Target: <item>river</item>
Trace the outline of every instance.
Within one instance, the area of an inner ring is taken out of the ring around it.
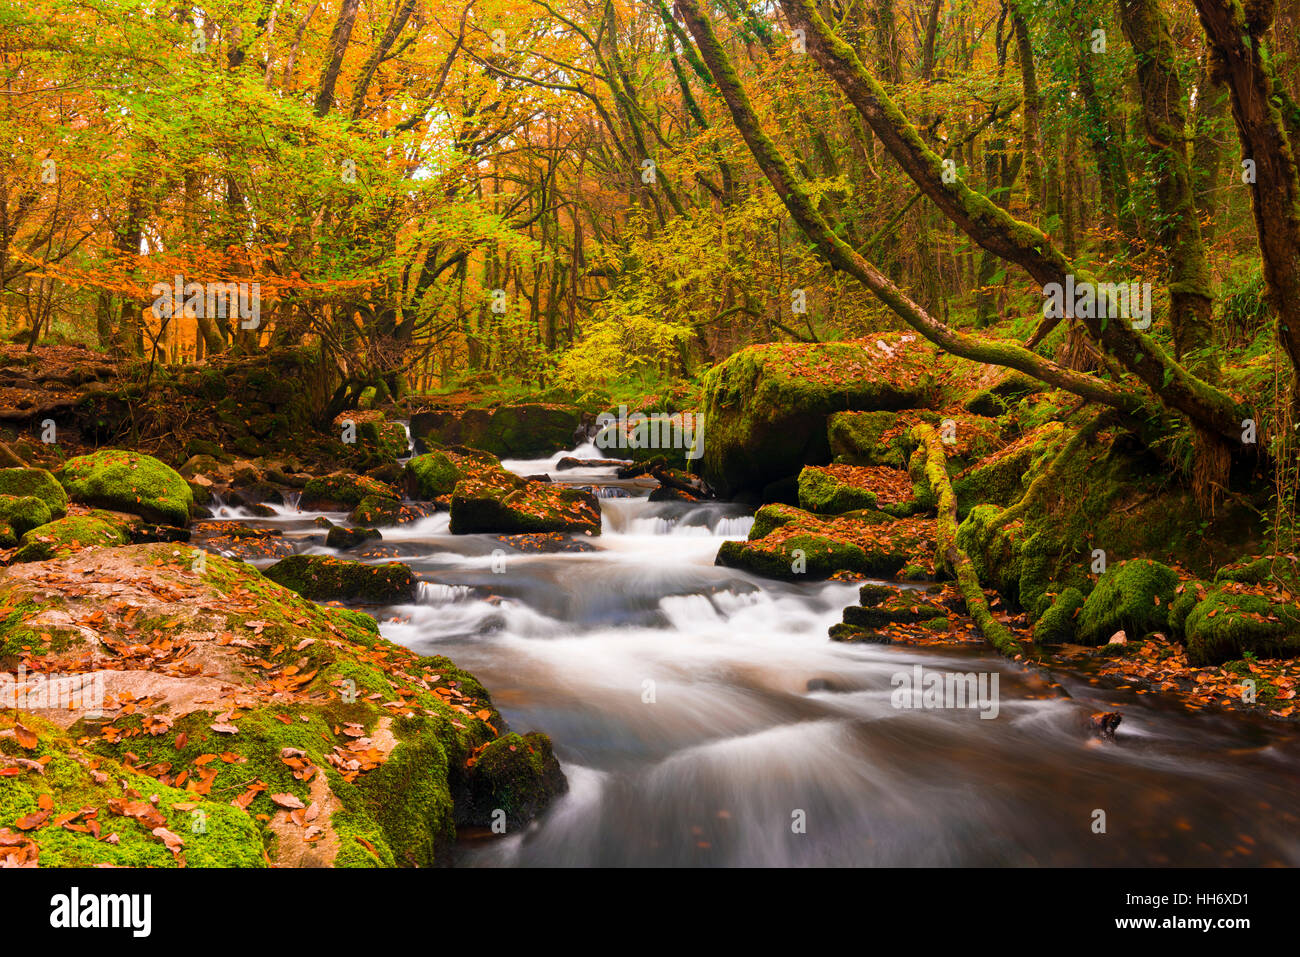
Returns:
[[[543,817],[519,832],[464,834],[455,860],[460,866],[1147,865],[1300,865],[1300,741],[1291,726],[1209,711],[1191,713],[1166,700],[1058,673],[1054,681],[982,649],[943,650],[831,643],[826,630],[858,596],[853,583],[778,583],[712,564],[721,541],[745,536],[752,519],[737,505],[648,502],[650,484],[615,480],[612,469],[556,471],[561,456],[596,457],[603,453],[589,446],[542,460],[504,462],[517,473],[600,487],[603,535],[584,539],[591,550],[524,555],[485,535],[451,536],[446,513],[387,530],[378,549],[345,555],[408,562],[423,581],[416,603],[380,611],[382,634],[421,653],[447,655],[480,678],[514,731],[543,730],[551,736],[571,788]],[[918,665],[929,671],[997,674],[998,710],[991,720],[975,709],[895,708],[894,678]],[[284,531],[302,552],[329,553],[312,514],[281,506],[275,518],[253,519],[227,508],[217,514]],[[1088,713],[1120,709],[1124,717],[1114,742],[1101,742],[1084,730]]]

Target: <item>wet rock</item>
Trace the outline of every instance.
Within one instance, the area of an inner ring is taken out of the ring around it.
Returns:
[[[1101,740],[1113,740],[1117,729],[1122,720],[1122,714],[1118,712],[1098,712],[1090,715],[1089,722],[1090,733],[1095,737]]]
[[[325,543],[327,547],[343,550],[354,548],[368,541],[382,538],[381,534],[377,528],[347,528],[340,526],[331,526],[327,535]]]
[[[556,471],[562,471],[585,468],[625,467],[628,460],[620,459],[585,459],[573,457],[563,457],[556,464]]]
[[[399,500],[398,494],[391,486],[369,477],[347,472],[337,472],[323,477],[312,479],[303,489],[298,506],[304,510],[345,511],[355,508],[367,497],[384,498]]]
[[[378,565],[338,559],[327,555],[291,555],[268,567],[264,572],[266,577],[307,598],[318,601],[335,600],[390,604],[412,601],[416,592],[416,580],[409,567],[397,562]]]
[[[452,496],[450,529],[453,534],[485,532],[507,534],[542,532],[575,532],[599,535],[601,529],[599,508],[595,496],[589,492],[547,483],[531,482],[500,469],[490,469],[457,484]]]

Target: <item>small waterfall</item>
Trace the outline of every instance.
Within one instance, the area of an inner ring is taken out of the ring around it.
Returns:
[[[467,585],[450,585],[432,582],[419,582],[417,586],[416,603],[421,605],[440,606],[466,600],[470,598],[475,591]]]

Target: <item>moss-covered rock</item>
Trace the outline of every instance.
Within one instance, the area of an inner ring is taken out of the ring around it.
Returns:
[[[382,639],[374,619],[360,612],[317,606],[239,563],[210,554],[196,567],[191,549],[146,545],[86,552],[38,567],[19,565],[0,571],[0,655],[59,654],[63,670],[93,663],[90,643],[110,645],[130,670],[101,670],[103,714],[26,704],[39,710],[20,717],[40,738],[34,747],[12,732],[14,711],[0,711],[0,766],[20,770],[0,787],[0,829],[12,829],[23,819],[25,842],[0,842],[0,859],[15,847],[46,865],[287,866],[427,866],[445,861],[459,822],[477,820],[481,809],[507,809],[509,828],[521,827],[565,786],[544,735],[513,736],[481,684],[444,657],[423,657]],[[173,857],[153,817],[184,842]],[[93,615],[95,630],[67,625]],[[520,766],[511,766],[521,741],[528,746]],[[28,820],[44,808],[52,815],[49,822]],[[201,667],[175,669],[181,657]]]
[[[1080,643],[1094,645],[1106,643],[1117,631],[1124,630],[1131,639],[1139,639],[1154,631],[1168,629],[1170,609],[1173,603],[1178,582],[1177,573],[1161,563],[1143,558],[1111,564],[1084,603],[1078,617],[1078,638]]]
[[[852,485],[824,469],[816,466],[807,466],[800,472],[798,480],[799,507],[811,512],[823,514],[837,514],[858,509],[876,509],[878,497],[870,490]]]
[[[68,460],[55,474],[71,500],[89,505],[136,514],[151,522],[183,527],[188,526],[194,499],[189,484],[177,472],[153,457],[130,451],[107,449]]]
[[[11,496],[20,498],[34,496],[42,500],[48,508],[51,518],[60,518],[64,516],[68,499],[67,493],[50,471],[40,468],[0,468],[0,496]]]
[[[465,472],[457,463],[453,456],[443,451],[435,451],[413,457],[406,465],[404,477],[408,494],[414,499],[431,500],[450,494],[460,480],[466,476]]]
[[[1039,459],[1050,456],[1067,435],[1061,423],[1051,423],[985,457],[953,477],[953,489],[958,501],[959,513],[964,514],[971,508],[981,504],[1009,505],[1020,499],[1033,475],[1033,465]]]
[[[129,537],[123,526],[88,514],[63,518],[32,529],[22,536],[19,547],[12,560],[17,563],[44,561],[56,558],[64,558],[85,548],[127,545]]]
[[[901,421],[897,412],[889,411],[843,412],[832,414],[827,421],[827,436],[831,454],[836,461],[854,465],[881,465],[904,469],[916,445],[910,440],[908,424]]]
[[[0,767],[19,770],[0,787],[0,832],[11,836],[0,844],[0,862],[19,863],[20,856],[43,867],[199,867],[256,868],[265,866],[264,844],[256,821],[224,800],[165,785],[130,765],[77,745],[67,733],[39,717],[7,709],[0,712]],[[184,842],[175,854],[154,829],[163,828]],[[20,746],[14,730],[20,725],[36,738],[35,747]],[[40,773],[18,761],[41,763]],[[21,821],[22,830],[11,830]]]
[[[374,478],[347,472],[337,472],[329,475],[313,479],[304,486],[299,502],[299,508],[306,510],[335,511],[347,511],[359,505],[367,497],[384,498],[400,501],[400,495],[390,486]]]
[[[1220,663],[1240,658],[1248,651],[1258,657],[1294,657],[1300,653],[1300,607],[1293,601],[1270,600],[1268,596],[1244,591],[1240,586],[1226,585],[1212,590],[1188,612],[1184,626],[1189,663],[1200,666]]]
[[[868,606],[847,606],[843,613],[843,623],[857,627],[871,629],[880,628],[889,624],[912,624],[933,619],[947,617],[947,610],[941,606],[927,600],[924,594],[910,589],[898,591],[893,595],[878,603]]]
[[[924,571],[919,577],[933,573],[934,540],[932,523],[918,519],[893,520],[883,523],[868,523],[846,516],[823,518],[789,506],[778,505],[761,508],[747,542],[724,541],[714,562],[719,565],[740,568],[765,577],[791,580],[827,578],[841,571],[869,577],[892,578],[909,565]]]
[[[968,411],[981,416],[994,417],[1001,415],[1008,411],[1011,400],[1016,400],[1043,390],[1044,386],[1040,381],[1020,372],[1012,370],[1004,373],[997,382],[970,392],[962,400],[963,407]]]
[[[326,537],[326,547],[344,550],[354,548],[368,541],[377,540],[382,537],[378,529],[372,528],[347,528],[335,525],[330,525]]]
[[[0,522],[9,527],[13,533],[19,536],[36,527],[52,521],[51,510],[44,499],[31,495],[20,496],[0,494]]]
[[[454,534],[484,533],[509,534],[568,532],[596,535],[602,530],[597,499],[589,492],[552,483],[526,480],[502,469],[486,468],[456,484],[451,499],[450,531]]]
[[[1076,618],[1085,601],[1083,594],[1076,588],[1070,587],[1062,591],[1035,623],[1033,633],[1035,641],[1040,644],[1061,644],[1073,642],[1077,629]]]
[[[758,493],[772,483],[796,476],[804,465],[829,463],[832,454],[827,435],[827,417],[836,412],[893,410],[930,405],[936,395],[932,350],[911,335],[893,335],[863,341],[819,344],[770,344],[743,349],[712,369],[703,377],[704,449],[699,465],[706,480],[723,496]]]
[[[548,804],[567,790],[567,782],[554,755],[550,740],[546,735],[535,733],[523,735],[511,733],[495,739],[474,759],[474,777],[466,800],[457,804],[458,812],[464,813],[463,822],[480,826],[492,826],[497,811],[504,812],[504,823],[508,833],[533,818]]]
[[[524,458],[545,456],[575,446],[574,436],[583,421],[583,411],[575,406],[550,403],[525,403],[488,409],[481,408],[438,410],[417,413],[411,417],[410,427],[420,453],[438,445],[463,445],[486,451],[501,457]]]
[[[307,598],[321,601],[336,600],[391,604],[412,601],[416,592],[416,580],[409,567],[402,563],[394,562],[377,565],[340,559],[329,556],[298,554],[282,559],[264,570],[266,577]]]
[[[351,523],[374,527],[385,527],[397,525],[402,522],[404,517],[401,502],[393,498],[372,496],[365,496],[349,514],[348,519]]]

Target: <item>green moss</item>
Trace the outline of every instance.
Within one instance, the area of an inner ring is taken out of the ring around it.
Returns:
[[[1219,663],[1240,657],[1248,651],[1259,657],[1293,657],[1300,653],[1300,609],[1294,603],[1274,604],[1261,595],[1233,592],[1223,587],[1211,591],[1188,614],[1185,623],[1189,663],[1200,666]]]
[[[1169,613],[1169,627],[1174,634],[1184,636],[1187,617],[1200,600],[1200,596],[1206,592],[1211,587],[1209,583],[1199,581],[1189,581],[1180,586],[1183,590],[1176,596]]]
[[[699,465],[705,479],[725,497],[746,491],[756,492],[773,483],[797,475],[803,465],[829,461],[832,455],[827,435],[827,417],[836,412],[896,410],[931,405],[937,392],[933,370],[933,354],[928,347],[914,342],[905,345],[896,340],[897,355],[883,363],[861,343],[773,344],[751,347],[737,352],[705,374],[702,381],[703,410],[707,438]]]
[[[1139,559],[1117,563],[1109,567],[1083,605],[1078,621],[1078,634],[1081,644],[1104,644],[1121,628],[1132,639],[1139,639],[1154,631],[1168,629],[1169,615],[1178,581],[1178,575],[1164,564],[1150,560]]]
[[[954,478],[952,485],[958,501],[959,512],[964,514],[977,504],[1010,505],[1023,495],[1035,462],[1050,455],[1063,433],[1062,427],[1058,424],[1043,429],[1031,437],[977,463]]]
[[[469,824],[492,825],[494,811],[504,811],[507,830],[513,830],[530,820],[544,807],[568,788],[547,735],[534,732],[526,735],[511,733],[495,739],[477,756],[471,779],[471,796],[464,809]]]
[[[328,556],[299,554],[286,557],[265,570],[266,577],[303,596],[315,600],[339,599],[380,603],[397,603],[411,601],[415,595],[416,581],[409,567],[397,562],[375,565],[339,559]]]
[[[30,495],[20,497],[6,494],[0,494],[0,522],[9,527],[13,534],[20,536],[29,530],[52,521],[52,515],[49,507],[42,498]]]
[[[458,482],[466,475],[445,452],[435,451],[414,457],[406,464],[406,475],[408,488],[413,498],[424,500],[431,500],[451,493]]]
[[[809,511],[821,514],[836,514],[859,509],[877,509],[877,497],[873,492],[842,482],[821,468],[810,466],[800,472],[798,482],[799,506]]]
[[[300,499],[300,507],[305,510],[342,511],[357,507],[366,497],[400,499],[396,491],[384,483],[370,477],[344,472],[339,472],[326,476],[312,479],[304,486]]]
[[[843,613],[843,623],[857,627],[873,629],[892,623],[913,624],[940,618],[947,619],[947,611],[942,607],[927,601],[921,593],[911,590],[901,590],[881,602],[870,607],[848,606]]]
[[[37,811],[41,795],[47,795],[54,806],[50,819],[94,807],[102,838],[117,834],[116,843],[96,839],[93,834],[46,825],[26,833],[40,848],[40,865],[47,867],[86,867],[100,865],[135,867],[177,867],[180,863],[146,824],[133,817],[112,813],[108,802],[123,798],[127,788],[137,791],[143,801],[151,801],[166,821],[165,826],[185,842],[182,852],[185,864],[192,867],[264,867],[263,847],[257,826],[245,814],[223,801],[163,785],[105,755],[97,760],[53,727],[27,714],[22,723],[38,732],[39,742],[36,751],[21,751],[22,756],[35,759],[48,758],[43,775],[31,772],[8,778],[0,789],[0,827],[12,827],[17,818]],[[12,712],[0,715],[0,728],[13,727]]]
[[[750,541],[766,537],[772,531],[809,514],[790,505],[777,503],[762,506],[756,513],[748,537]]]
[[[15,563],[51,560],[55,558],[64,558],[84,548],[126,545],[128,538],[120,527],[90,516],[70,516],[32,529],[21,537],[21,546],[12,558]]]
[[[42,500],[48,508],[51,518],[60,518],[65,514],[68,497],[63,487],[49,470],[38,468],[0,468],[0,495],[20,497],[34,496]]]
[[[349,513],[348,520],[353,523],[370,527],[397,525],[402,517],[402,506],[398,500],[386,497],[367,496]]]
[[[527,481],[502,469],[488,468],[456,484],[451,500],[450,531],[454,534],[484,533],[507,534],[570,532],[600,535],[601,527],[599,504],[590,492],[551,483]]]
[[[149,521],[178,526],[188,526],[194,496],[187,482],[176,472],[155,458],[134,452],[109,449],[71,459],[58,469],[56,477],[72,500],[95,506],[137,514]]]
[[[1076,633],[1076,617],[1086,600],[1083,595],[1077,588],[1067,588],[1059,594],[1034,625],[1034,640],[1040,644],[1062,644],[1072,642]]]
[[[907,428],[895,429],[899,421],[898,413],[891,411],[845,412],[832,414],[827,421],[827,436],[831,452],[837,462],[866,466],[887,466],[902,469],[907,467],[908,458],[912,451]],[[896,433],[887,441],[883,435],[893,428]]]

